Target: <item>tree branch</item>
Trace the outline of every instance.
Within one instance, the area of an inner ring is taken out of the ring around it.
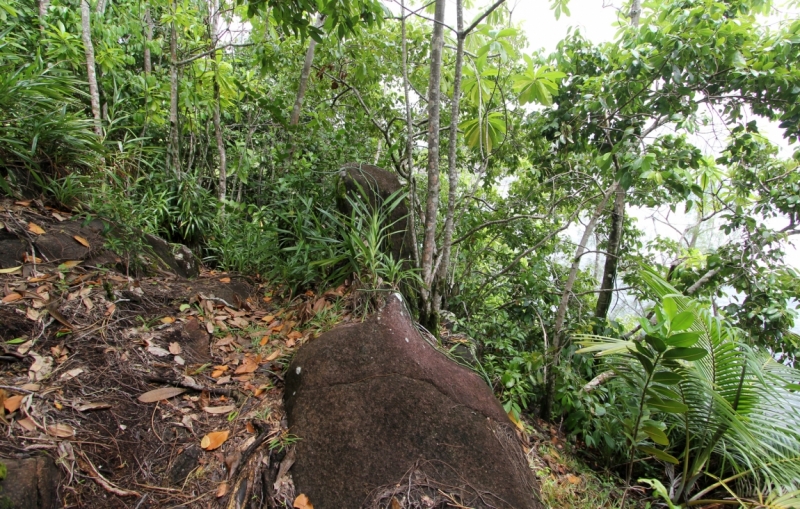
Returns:
[[[182,66],[204,57],[209,55],[219,50],[223,50],[230,47],[247,47],[255,45],[255,43],[248,43],[236,44],[232,43],[212,48],[199,54],[176,63],[177,66]]]

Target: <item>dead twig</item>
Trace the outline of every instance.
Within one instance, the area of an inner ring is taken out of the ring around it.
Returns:
[[[129,496],[142,497],[140,493],[119,488],[102,476],[85,454],[81,451],[77,451],[78,453],[77,461],[82,470],[100,486],[107,491],[118,496],[124,497]]]

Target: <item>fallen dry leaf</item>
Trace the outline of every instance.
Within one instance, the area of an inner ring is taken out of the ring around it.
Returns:
[[[398,501],[396,497],[393,497],[391,501],[390,509],[402,509],[402,507],[400,503]]]
[[[293,503],[293,508],[298,509],[313,509],[313,506],[305,494],[299,494],[295,499]]]
[[[580,477],[571,474],[567,474],[567,479],[570,484],[580,484],[581,480]]]
[[[166,387],[149,391],[141,395],[137,398],[140,402],[147,403],[151,403],[171,398],[185,392],[188,389],[176,387]]]
[[[0,274],[10,274],[15,273],[21,271],[22,267],[23,266],[16,266],[18,267],[13,267],[4,269],[0,269]]]
[[[242,364],[236,369],[234,374],[242,374],[253,373],[257,369],[261,359],[260,360],[260,355],[256,357],[245,357]]]
[[[2,301],[4,303],[11,303],[19,300],[23,298],[21,294],[14,292],[13,292],[3,298]]]
[[[212,321],[208,321],[207,323],[206,321],[206,327],[207,331],[209,334],[213,334],[214,332],[214,325],[210,322]]]
[[[231,280],[230,277],[225,277],[218,280],[221,282],[224,283],[230,283]]]
[[[33,431],[37,429],[37,427],[33,420],[27,417],[26,418],[20,419],[16,421],[18,425],[19,425],[24,429],[27,431]]]
[[[159,320],[164,324],[170,324],[175,322],[175,318],[171,316],[167,316]]]
[[[81,368],[76,368],[71,370],[70,370],[62,374],[60,378],[62,380],[69,380],[76,377],[85,371]]]
[[[265,315],[261,320],[268,323],[273,321],[275,318],[275,316],[273,315]]]
[[[185,365],[185,359],[184,359],[179,355],[175,355],[174,358],[175,363],[181,366]]]
[[[204,407],[204,411],[210,414],[218,415],[219,414],[226,414],[231,412],[236,409],[235,405],[226,405],[228,406],[210,407]]]
[[[182,349],[180,344],[176,342],[173,342],[169,344],[169,352],[174,355],[179,355],[182,353]]]
[[[221,446],[228,438],[230,433],[229,429],[224,431],[213,432],[206,435],[202,438],[201,443],[201,447],[206,450],[214,450]]]
[[[52,216],[56,219],[61,222],[65,221],[67,218],[56,212],[52,212]]]
[[[275,350],[267,357],[264,360],[268,362],[277,359],[281,354],[280,350]]]
[[[71,269],[83,262],[80,260],[68,260],[70,261],[66,261],[59,265],[59,269],[65,270],[66,269]]]
[[[216,493],[216,498],[220,498],[226,495],[228,490],[228,484],[226,480],[219,485],[217,490]]]
[[[20,395],[17,395],[6,398],[3,404],[6,411],[10,413],[14,412],[18,410],[24,397]]]
[[[98,410],[111,408],[111,405],[109,403],[96,402],[92,403],[89,403],[77,406],[72,407],[81,412],[85,412],[93,410]]]
[[[170,355],[169,351],[157,346],[149,346],[147,349],[148,352],[158,357],[165,357]]]
[[[77,235],[74,235],[73,238],[78,242],[84,246],[88,248],[91,248],[90,244],[87,239]]]
[[[57,424],[48,425],[46,428],[47,433],[53,436],[60,438],[69,438],[75,436],[75,431],[73,427],[67,424],[61,423]]]
[[[45,230],[41,227],[33,222],[29,222],[28,226],[28,230],[33,233],[39,235],[45,234]]]
[[[31,202],[31,200],[22,200],[20,201],[15,201],[14,203],[17,205],[21,206],[26,207],[30,206]]]

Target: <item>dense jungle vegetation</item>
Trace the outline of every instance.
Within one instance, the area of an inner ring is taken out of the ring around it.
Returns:
[[[153,233],[191,247],[209,266],[261,275],[291,294],[351,280],[365,291],[400,290],[416,303],[419,322],[435,334],[443,323],[472,339],[483,375],[512,415],[532,414],[561,425],[586,451],[630,483],[648,483],[671,508],[716,504],[767,507],[800,507],[800,374],[795,367],[800,345],[795,325],[800,276],[787,251],[800,229],[800,21],[787,14],[795,7],[756,0],[633,0],[621,6],[616,41],[595,45],[574,28],[551,55],[530,47],[509,2],[357,0],[0,0],[0,188],[13,197],[43,197],[50,203],[114,221],[124,231]],[[372,162],[396,173],[405,187],[413,239],[412,260],[394,260],[378,249],[389,228],[364,207],[348,218],[336,211],[335,178],[343,163]],[[650,235],[644,211],[660,211],[675,235]],[[570,12],[566,0],[541,5],[541,23]],[[137,250],[137,235],[119,235],[109,246],[123,253]],[[776,125],[785,139],[773,141],[759,131],[765,125]],[[711,136],[717,144],[712,151],[702,143]]]

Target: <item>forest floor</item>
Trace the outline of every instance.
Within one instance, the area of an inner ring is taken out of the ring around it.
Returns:
[[[292,435],[287,428],[283,406],[283,372],[296,349],[338,324],[357,319],[352,313],[351,293],[346,285],[319,293],[309,291],[288,299],[260,278],[205,270],[192,281],[161,271],[156,275],[136,277],[79,260],[59,260],[53,263],[26,255],[19,265],[0,269],[0,460],[17,461],[44,453],[53,459],[62,473],[52,489],[60,507],[100,508],[245,507],[246,485],[263,484],[267,499],[257,506],[292,507],[296,495],[290,476]],[[540,421],[523,423],[529,461],[541,483],[544,501],[551,507],[599,508],[618,506],[622,493],[618,480],[596,473],[579,460],[558,427]],[[53,229],[72,214],[45,207],[40,202],[0,202],[0,229],[32,237]],[[86,237],[73,239],[89,248]]]

